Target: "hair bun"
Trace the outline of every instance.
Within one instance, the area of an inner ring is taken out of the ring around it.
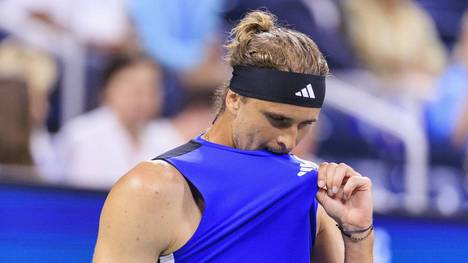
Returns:
[[[233,31],[234,38],[239,42],[247,41],[252,38],[253,35],[263,32],[267,32],[271,31],[271,29],[275,27],[276,17],[272,14],[261,11],[254,11],[248,13],[239,23],[238,25]]]

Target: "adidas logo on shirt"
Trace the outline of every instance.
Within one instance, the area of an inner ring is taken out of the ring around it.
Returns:
[[[296,176],[298,176],[300,177],[313,170],[317,170],[318,169],[318,165],[312,162],[304,160],[294,155],[292,156],[299,161],[300,161],[300,169]]]
[[[297,175],[298,177],[302,176],[311,171],[318,168],[316,166],[314,163],[301,163],[300,166],[300,170]]]
[[[311,84],[308,84],[307,86],[300,91],[296,92],[295,95],[301,97],[309,98],[314,99],[316,98]]]

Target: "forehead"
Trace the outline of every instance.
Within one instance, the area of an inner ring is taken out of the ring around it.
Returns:
[[[281,103],[265,101],[252,98],[248,98],[247,104],[250,104],[250,107],[254,108],[260,111],[278,114],[287,117],[301,121],[309,119],[317,119],[320,112],[320,108],[312,108],[293,105]]]

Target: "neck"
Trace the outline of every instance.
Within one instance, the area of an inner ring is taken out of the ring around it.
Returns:
[[[226,113],[222,113],[211,127],[207,131],[204,136],[205,139],[211,142],[232,147],[235,147],[235,143],[234,143],[231,125],[231,121],[229,117]]]

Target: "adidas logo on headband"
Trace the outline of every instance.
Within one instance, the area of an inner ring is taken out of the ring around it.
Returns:
[[[314,99],[316,98],[311,84],[308,84],[307,86],[300,91],[296,92],[295,95],[299,97],[302,97]]]
[[[251,98],[305,107],[316,108],[321,108],[325,98],[326,80],[326,76],[322,76],[318,75],[292,72],[252,66],[234,65],[229,88],[240,95]]]

